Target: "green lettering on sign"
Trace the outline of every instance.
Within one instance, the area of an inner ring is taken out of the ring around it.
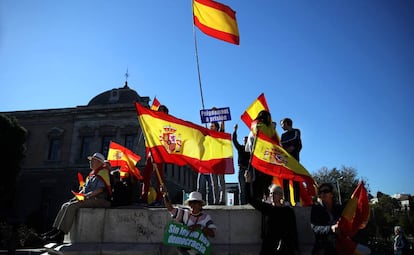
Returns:
[[[176,222],[170,222],[167,226],[166,230],[164,234],[164,238],[163,243],[166,245],[181,247],[190,248],[204,255],[210,255],[211,246],[209,241],[204,235],[201,230],[190,231],[187,226]]]

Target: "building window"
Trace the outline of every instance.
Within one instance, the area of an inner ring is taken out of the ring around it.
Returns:
[[[136,135],[126,135],[125,138],[125,147],[131,150],[132,151],[133,151],[135,139],[136,137]]]
[[[92,154],[91,150],[92,138],[91,136],[86,136],[82,137],[81,151],[80,158],[83,159],[87,157]]]
[[[107,155],[109,150],[109,145],[112,139],[112,136],[103,136],[102,141],[102,147],[101,151],[103,155]]]
[[[54,138],[50,139],[48,156],[48,160],[55,161],[59,160],[60,158],[61,145],[62,143],[60,138]]]

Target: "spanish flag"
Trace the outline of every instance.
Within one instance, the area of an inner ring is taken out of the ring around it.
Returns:
[[[242,121],[246,124],[249,129],[251,129],[252,125],[252,123],[259,113],[263,110],[270,112],[267,103],[264,93],[261,93],[258,98],[255,100],[253,102],[245,111],[241,116]]]
[[[214,38],[238,45],[239,45],[239,34],[238,27],[236,19],[236,14],[230,7],[220,3],[210,0],[193,0],[193,12],[194,24],[204,33]]]
[[[78,175],[79,188],[82,189],[84,189],[82,188],[86,185],[85,184],[82,174],[78,172],[77,177]]]
[[[120,145],[112,141],[111,140],[109,148],[107,159],[110,162],[111,166],[116,166],[120,167],[120,174],[122,179],[127,177],[131,174],[139,180],[143,179],[141,175],[140,171],[136,166],[137,162],[142,158],[127,148]]]
[[[155,96],[153,102],[151,106],[151,110],[153,110],[157,111],[159,107],[161,104]]]
[[[306,196],[305,201],[312,201],[311,197],[316,195],[315,189],[316,183],[308,171],[296,160],[287,152],[273,140],[264,134],[259,132],[256,138],[251,163],[254,168],[266,174],[282,179],[286,179],[301,182],[307,187],[306,192],[300,196]]]
[[[203,173],[230,174],[234,174],[233,155],[233,151],[231,139],[231,135],[227,133],[214,131],[181,119],[145,108],[138,103],[135,103],[139,122],[143,131],[146,141],[146,145],[150,151],[155,163],[170,163],[182,166],[188,165],[197,172]]]
[[[337,240],[336,247],[338,254],[342,255],[349,254],[362,254],[363,246],[353,241],[352,238],[359,230],[365,228],[370,216],[370,210],[367,191],[364,185],[364,182],[360,182],[357,187],[354,191],[350,199],[347,203],[342,213],[339,223],[340,234]]]
[[[80,193],[72,191],[73,195],[77,198],[78,201],[84,201],[85,199],[84,194],[82,193]]]

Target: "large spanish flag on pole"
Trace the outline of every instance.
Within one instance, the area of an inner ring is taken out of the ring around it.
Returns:
[[[211,0],[193,0],[193,11],[194,23],[200,30],[206,34],[215,38],[221,40],[238,45],[240,40],[239,37],[238,24],[237,26],[236,16],[235,12],[228,6]]]
[[[283,179],[293,180],[305,184],[300,187],[307,191],[300,194],[304,198],[303,201],[311,202],[312,201],[311,197],[316,195],[315,186],[316,188],[316,183],[308,171],[295,159],[273,140],[262,133],[259,132],[256,138],[251,162],[252,166],[263,173]],[[308,206],[307,203],[302,206]]]
[[[155,163],[169,163],[176,164],[181,166],[188,165],[196,171],[201,173],[234,174],[233,153],[231,135],[227,133],[214,131],[178,118],[148,109],[136,102],[136,107],[138,118],[146,140],[146,145],[149,149]]]
[[[111,140],[109,148],[107,159],[111,164],[111,166],[120,166],[120,172],[121,178],[126,178],[130,173],[134,176],[139,180],[143,179],[139,170],[136,166],[137,162],[142,158],[127,148],[120,145],[112,141]]]
[[[364,182],[360,182],[354,191],[350,199],[347,203],[342,213],[339,223],[340,234],[337,240],[337,244],[336,248],[339,255],[352,254],[363,254],[362,250],[364,250],[363,246],[353,241],[352,238],[359,230],[364,228],[368,222],[370,215],[370,209],[367,190],[364,185]]]
[[[249,129],[251,129],[252,123],[259,113],[263,110],[270,112],[267,103],[264,93],[261,93],[258,98],[253,101],[253,102],[245,111],[241,116],[242,121],[246,124]]]

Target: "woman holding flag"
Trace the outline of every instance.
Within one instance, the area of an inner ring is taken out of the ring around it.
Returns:
[[[258,114],[254,121],[252,122],[251,126],[251,130],[248,136],[247,142],[245,147],[245,151],[252,154],[254,149],[255,140],[259,132],[263,133],[268,137],[280,144],[280,140],[276,132],[275,125],[272,121],[270,113],[266,110],[261,110]],[[271,184],[274,177],[258,171],[253,171],[253,186],[254,198],[262,199],[263,195],[267,196],[268,188]]]
[[[336,249],[336,244],[337,236],[339,233],[339,220],[341,216],[343,207],[336,203],[335,197],[333,193],[334,188],[332,184],[328,183],[324,183],[319,186],[318,190],[319,198],[319,203],[312,206],[311,213],[311,227],[315,235],[315,241],[313,249],[312,254],[330,254],[334,255],[337,254]]]

